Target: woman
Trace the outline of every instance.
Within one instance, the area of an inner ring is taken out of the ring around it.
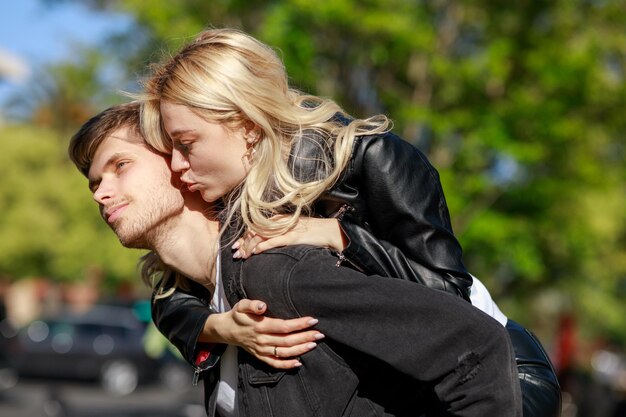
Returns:
[[[333,102],[290,89],[283,64],[272,49],[246,34],[231,30],[207,30],[156,71],[146,85],[142,119],[146,138],[157,149],[172,152],[172,167],[191,190],[200,192],[206,201],[223,200],[225,223],[242,224],[246,231],[268,237],[277,237],[297,228],[303,214],[334,217],[336,221],[322,223],[336,230],[330,234],[329,246],[340,249],[338,263],[346,259],[355,267],[369,273],[412,280],[468,299],[472,279],[461,262],[461,247],[452,232],[447,208],[437,173],[422,153],[390,132],[390,121],[382,115],[363,120],[351,118]],[[548,359],[537,341],[518,325],[504,318],[519,355],[519,367],[524,397],[525,415],[559,415],[560,392]],[[197,334],[182,337],[162,328],[180,346],[186,346],[188,359]],[[282,356],[291,355],[292,351],[284,349]],[[279,356],[274,344],[273,356]]]

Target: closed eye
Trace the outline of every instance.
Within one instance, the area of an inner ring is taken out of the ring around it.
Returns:
[[[175,141],[174,143],[174,147],[181,153],[184,154],[188,154],[189,152],[191,143],[183,143],[179,141]]]

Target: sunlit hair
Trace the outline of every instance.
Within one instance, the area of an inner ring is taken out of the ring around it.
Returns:
[[[156,252],[150,251],[141,257],[138,265],[140,274],[142,281],[154,291],[154,298],[155,300],[167,297],[173,294],[177,288],[187,289],[187,278],[182,275],[163,263],[161,259]]]
[[[186,106],[196,114],[209,122],[216,122],[235,128],[251,121],[260,130],[260,139],[255,146],[256,151],[246,180],[224,198],[226,213],[224,219],[228,225],[243,220],[244,227],[267,236],[275,236],[283,233],[293,226],[301,214],[308,213],[311,204],[337,181],[349,161],[355,136],[381,133],[389,129],[390,122],[384,115],[343,123],[340,119],[350,119],[334,101],[303,93],[289,87],[287,75],[282,61],[273,49],[241,31],[230,29],[210,29],[203,32],[175,55],[154,68],[151,76],[145,81],[141,119],[143,132],[148,142],[160,151],[171,151],[172,143],[164,129],[160,111],[161,101]],[[303,178],[294,171],[293,159],[300,142],[316,136],[321,150],[316,157],[314,175]],[[275,214],[291,214],[278,221],[269,221]]]
[[[98,148],[103,141],[117,130],[123,127],[127,127],[133,131],[137,137],[141,138],[140,127],[140,106],[138,102],[131,102],[110,107],[91,118],[81,126],[79,130],[73,135],[68,146],[68,151],[69,157],[83,175],[87,177],[94,156]]]
[[[95,154],[104,140],[122,128],[129,128],[135,135],[126,135],[128,141],[148,146],[140,132],[140,106],[138,102],[131,102],[110,107],[96,115],[83,124],[79,130],[71,137],[68,149],[69,157],[83,175],[87,177]],[[139,264],[142,281],[156,292],[156,298],[164,297],[170,295],[177,286],[185,287],[186,279],[163,264],[157,254],[152,251],[141,257]]]

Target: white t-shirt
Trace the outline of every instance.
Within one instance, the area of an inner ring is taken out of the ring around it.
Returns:
[[[217,388],[217,409],[221,417],[239,417],[236,399],[236,391],[238,375],[237,348],[232,345],[228,345],[221,358],[219,363],[220,369],[220,378]],[[211,301],[211,305],[215,311],[221,313],[229,311],[231,308],[225,296],[223,284],[221,278],[220,258],[219,252],[216,261],[216,270],[215,291]]]
[[[501,311],[491,297],[490,293],[481,281],[472,275],[473,280],[473,284],[470,289],[470,298],[472,305],[473,305],[492,317],[505,326],[508,320],[508,319]]]

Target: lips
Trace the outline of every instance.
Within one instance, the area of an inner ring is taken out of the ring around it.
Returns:
[[[186,180],[187,179],[181,177],[181,181],[183,184],[183,191],[185,191],[185,189],[191,192],[197,191],[199,187],[198,183],[196,183],[192,181]]]
[[[128,204],[124,203],[126,204],[122,204],[111,207],[106,209],[103,215],[104,218],[107,223],[112,224],[115,220],[119,218],[124,210],[128,207]]]
[[[196,183],[189,183],[185,185],[187,185],[187,189],[191,192],[197,191],[199,187],[200,186]]]

